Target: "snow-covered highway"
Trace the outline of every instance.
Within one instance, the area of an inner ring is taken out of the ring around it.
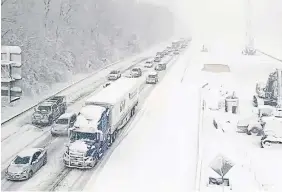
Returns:
[[[199,71],[198,67],[194,65],[192,57],[193,53],[190,49],[172,68],[159,85],[154,89],[145,102],[143,108],[132,123],[133,128],[128,134],[127,138],[122,141],[105,164],[105,166],[88,183],[84,190],[102,192],[120,191],[124,192],[129,191],[163,191],[194,191],[197,158],[198,126],[198,109],[199,97],[197,77]]]
[[[89,174],[95,173],[95,170],[85,171],[66,169],[63,164],[62,159],[63,153],[65,149],[64,143],[66,142],[66,138],[57,138],[51,137],[48,127],[45,127],[41,134],[45,134],[44,139],[35,142],[32,140],[41,136],[33,127],[26,131],[31,133],[24,135],[18,135],[12,136],[4,141],[3,142],[9,141],[11,143],[8,145],[2,145],[2,155],[3,153],[3,146],[6,151],[6,160],[3,160],[3,154],[2,157],[2,166],[4,169],[3,163],[9,163],[10,158],[16,152],[15,147],[12,151],[11,146],[12,142],[16,143],[20,137],[21,140],[23,137],[30,142],[29,146],[38,147],[47,147],[48,151],[48,158],[49,160],[47,164],[29,180],[25,182],[12,182],[2,178],[2,189],[11,191],[20,190],[55,190],[60,190],[56,189],[62,186],[65,187],[63,182],[67,182],[71,179],[75,178],[75,180],[80,179],[82,180],[80,184],[77,182],[72,182],[72,185],[69,184],[69,190],[81,190],[89,178]],[[68,110],[78,112],[82,106],[84,101],[89,95],[86,94],[78,100],[74,102],[69,106]],[[141,106],[146,97],[149,93],[154,87],[154,85],[143,85],[143,90],[141,93]],[[179,56],[172,56],[172,59],[169,65],[172,65]],[[147,69],[142,70],[144,73],[142,78],[145,83],[145,78]],[[23,145],[14,145],[20,150],[26,147]],[[160,79],[165,75],[166,71],[160,73]],[[95,85],[91,88],[99,91]],[[130,122],[128,126],[130,128]]]

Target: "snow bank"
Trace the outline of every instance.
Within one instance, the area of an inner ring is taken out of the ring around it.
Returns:
[[[232,129],[236,129],[235,121],[246,119],[250,125],[250,127],[259,125],[255,117],[258,112],[253,109],[251,100],[255,90],[255,83],[261,80],[266,81],[269,74],[277,67],[281,66],[281,64],[264,56],[246,57],[238,55],[239,56],[230,59],[231,72],[233,77],[234,86],[236,93],[239,98],[239,115],[233,115],[234,119],[228,114],[223,114],[219,111],[210,111],[208,108],[204,115],[203,137],[200,139],[204,146],[203,152],[201,174],[201,191],[219,191],[222,187],[211,187],[207,185],[209,176],[216,177],[220,177],[210,168],[210,164],[218,154],[223,154],[234,162],[234,167],[224,176],[230,180],[232,191],[266,191],[267,187],[271,191],[281,191],[281,178],[279,182],[278,175],[282,172],[281,159],[282,161],[281,149],[264,149],[260,148],[260,136],[252,135],[250,136],[245,133],[238,133],[235,131],[216,131],[213,123],[213,119],[220,123],[227,130]],[[224,82],[224,77],[221,78]]]

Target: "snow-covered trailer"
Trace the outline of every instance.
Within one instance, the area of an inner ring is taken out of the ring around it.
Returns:
[[[90,98],[86,100],[85,104],[86,106],[91,105],[98,106],[102,106],[109,109],[109,142],[110,146],[115,140],[117,135],[118,130],[122,128],[129,120],[135,113],[136,106],[138,105],[139,95],[139,91],[141,83],[141,79],[127,78],[121,78],[114,82],[109,86],[105,88],[95,95]]]

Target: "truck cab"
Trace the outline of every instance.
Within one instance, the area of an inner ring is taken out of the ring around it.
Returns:
[[[109,119],[108,115],[108,109],[100,106],[84,106],[81,110],[77,117],[77,121],[75,122],[74,127],[69,129],[68,138],[69,136],[69,141],[66,145],[66,150],[64,154],[63,159],[65,166],[69,167],[84,168],[90,168],[94,167],[107,149],[108,145],[108,123]]]

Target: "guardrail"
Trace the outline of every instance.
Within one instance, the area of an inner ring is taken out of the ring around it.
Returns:
[[[101,71],[106,69],[118,63],[122,62],[126,60],[129,60],[135,57],[144,53],[146,53],[146,51],[143,51],[145,52],[135,54],[128,58],[124,58],[99,69],[99,70],[92,73],[88,76],[76,82],[53,94],[52,95],[45,98],[30,107],[27,108],[21,112],[16,115],[12,116],[12,117],[7,119],[2,122],[1,121],[1,126],[20,116],[29,111],[39,104],[39,103],[43,102],[48,99],[54,96],[58,95],[64,91],[65,91],[73,86],[78,84],[90,78],[94,75],[100,72]],[[162,44],[166,43],[167,42],[162,42],[162,43],[155,45],[154,45],[149,49],[153,49]],[[171,42],[171,39],[167,41],[170,42]]]
[[[40,101],[36,104],[31,106],[24,110],[20,113],[8,119],[3,121],[2,123],[1,121],[1,126],[2,126],[12,120],[29,111],[39,104],[40,103],[45,102],[43,101],[47,100],[52,97],[55,96],[59,95],[59,94],[75,85],[76,85],[88,79],[94,75],[105,69],[106,69],[118,63],[124,61],[122,60],[126,60],[124,59],[117,61],[108,65],[104,67],[99,70],[92,73],[88,76],[68,86],[52,95],[47,97]]]
[[[280,62],[282,62],[282,59],[280,59],[267,53],[262,51],[258,49],[256,49],[258,52],[271,58]]]
[[[209,84],[207,83],[203,85],[199,90],[200,99],[199,103],[198,126],[198,147],[197,160],[196,173],[195,190],[196,191],[200,191],[201,185],[202,160],[202,143],[201,143],[203,124],[203,117],[205,109],[205,102],[203,96],[203,92],[204,88]]]

